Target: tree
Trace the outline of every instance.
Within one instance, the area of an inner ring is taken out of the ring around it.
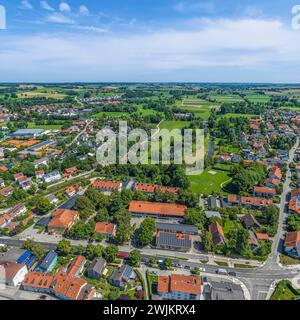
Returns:
[[[98,212],[95,218],[95,221],[98,222],[107,222],[109,221],[109,217],[108,210],[105,208],[101,208]]]
[[[212,236],[210,232],[206,231],[204,231],[202,235],[202,240],[203,246],[205,251],[209,252],[213,251],[213,245]]]
[[[155,232],[156,228],[155,220],[152,218],[145,218],[141,224],[138,236],[139,243],[144,246],[149,244],[152,241],[154,232]]]
[[[101,245],[97,245],[95,246],[91,244],[89,244],[86,249],[86,255],[89,260],[93,260],[94,258],[101,257],[103,253],[103,247]]]
[[[132,266],[135,267],[139,267],[142,259],[140,251],[135,249],[130,252],[130,261]]]
[[[184,222],[187,224],[195,225],[196,226],[200,229],[203,227],[204,219],[204,213],[202,210],[193,208],[188,208],[185,212],[184,218]]]
[[[47,250],[42,244],[36,243],[33,241],[29,239],[23,243],[22,248],[30,250],[34,256],[38,259],[40,259],[44,256],[47,251]]]
[[[104,259],[109,263],[110,263],[114,262],[118,255],[118,247],[114,245],[109,245],[111,246],[108,246],[104,249],[103,254]]]
[[[71,242],[67,240],[64,239],[60,241],[57,246],[57,250],[58,254],[63,255],[61,256],[65,256],[71,253],[72,251]]]
[[[36,206],[38,210],[38,211],[41,215],[45,215],[46,214],[55,207],[50,202],[47,198],[41,197],[36,200]]]
[[[169,270],[172,266],[172,260],[169,258],[165,258],[163,263],[166,270]]]
[[[95,206],[93,202],[88,198],[84,196],[80,196],[76,201],[76,207],[80,212],[80,216],[83,220],[87,220],[95,210]]]
[[[133,230],[130,223],[131,219],[131,215],[129,213],[126,209],[122,209],[116,213],[115,218],[116,221],[118,226],[116,234],[115,239],[118,244],[121,244],[129,242],[131,238]]]

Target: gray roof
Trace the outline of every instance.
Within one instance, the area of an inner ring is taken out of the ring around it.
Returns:
[[[207,219],[209,219],[213,217],[216,217],[221,219],[221,216],[219,212],[217,211],[205,211],[205,215]]]
[[[93,272],[97,272],[98,274],[102,274],[105,268],[106,264],[106,260],[100,257],[93,260],[89,266],[87,271],[92,270]]]
[[[218,281],[210,281],[211,289],[211,297],[210,295],[211,300],[245,300],[244,294],[242,288],[238,285],[230,282]]]
[[[52,250],[50,251],[49,251],[39,266],[39,268],[47,270],[52,263],[53,261],[57,256],[56,252]]]
[[[41,134],[45,132],[45,130],[41,129],[20,129],[15,132],[9,135],[14,136],[19,136],[36,135]]]
[[[115,269],[111,277],[111,279],[117,281],[121,279],[122,278],[126,279],[124,280],[129,280],[133,272],[134,272],[132,267],[128,265],[123,265]]]
[[[48,141],[43,141],[39,143],[28,148],[30,150],[35,150],[43,147],[48,145],[52,145],[52,146],[56,144],[56,142],[52,140],[46,140]]]
[[[190,225],[181,224],[169,223],[156,222],[156,229],[162,231],[170,231],[183,233],[190,234],[198,234],[198,229],[196,226]]]
[[[178,234],[174,233],[172,233],[160,232],[156,237],[156,245],[171,246],[184,248],[188,249],[191,248],[192,241],[191,240],[189,235],[184,234],[180,234],[180,237]]]

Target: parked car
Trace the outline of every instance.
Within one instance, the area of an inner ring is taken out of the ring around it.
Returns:
[[[216,273],[222,275],[228,275],[228,271],[225,269],[220,268],[218,269],[217,269]]]
[[[229,274],[228,275],[235,277],[237,276],[236,272],[232,271],[231,271],[227,273]]]

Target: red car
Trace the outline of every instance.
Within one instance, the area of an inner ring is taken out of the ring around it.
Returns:
[[[127,258],[127,254],[125,253],[119,253],[118,256],[119,258],[123,259]]]

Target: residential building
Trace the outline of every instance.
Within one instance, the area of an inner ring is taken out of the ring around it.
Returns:
[[[288,232],[286,235],[284,245],[284,249],[287,254],[300,258],[300,233],[299,231],[297,232]]]
[[[67,230],[73,226],[75,222],[79,219],[79,213],[78,211],[60,208],[57,208],[53,214],[52,213],[52,218],[48,225],[48,232],[51,233],[57,233],[62,234]]]
[[[187,234],[170,232],[158,231],[155,238],[155,243],[156,247],[160,249],[171,250],[186,252],[190,250],[192,245],[192,236]]]
[[[200,300],[202,292],[202,282],[197,276],[191,275],[187,275],[173,274],[170,276],[158,276],[158,284],[157,291],[158,295],[164,299],[171,300]]]
[[[113,273],[109,280],[110,284],[118,287],[122,290],[124,290],[127,282],[128,282],[131,280],[135,280],[137,276],[132,267],[128,265],[124,265],[124,264],[121,266],[116,268]]]
[[[68,267],[67,272],[66,270],[67,275],[74,276],[79,276],[82,272],[84,268],[86,261],[85,257],[80,255],[78,256],[77,256],[73,259]]]
[[[15,287],[21,284],[25,277],[28,272],[28,270],[25,264],[22,264],[10,261],[0,261],[0,284],[4,285],[13,286]]]
[[[156,222],[156,230],[159,231],[173,233],[181,233],[189,235],[197,235],[198,233],[198,229],[196,226],[183,224],[172,223]]]
[[[272,198],[273,197],[276,195],[276,190],[274,189],[262,186],[255,186],[254,189],[254,195],[260,197]]]
[[[216,221],[214,221],[209,227],[209,232],[211,233],[212,237],[212,241],[214,244],[215,245],[221,245],[225,244],[225,238],[223,230],[220,224]]]
[[[162,218],[166,218],[183,219],[187,207],[183,205],[172,203],[149,202],[147,201],[140,201],[132,200],[129,205],[129,209],[128,209],[130,213],[136,216],[144,216]]]
[[[249,229],[252,228],[260,228],[261,226],[260,224],[252,214],[248,214],[244,215],[241,219],[245,228]]]
[[[57,254],[55,251],[51,250],[52,251],[49,251],[43,259],[42,261],[36,269],[38,271],[47,272],[51,272],[55,266],[57,262],[57,258],[58,258]]]
[[[115,235],[116,229],[116,225],[112,223],[106,222],[97,222],[95,226],[95,231],[96,235],[100,235],[99,234],[106,236],[104,237],[110,237]]]
[[[45,174],[43,178],[44,182],[48,183],[52,183],[60,180],[62,179],[61,173],[60,175],[59,171],[53,171],[53,172],[46,174]]]
[[[87,272],[87,277],[98,280],[101,278],[106,267],[106,260],[100,257],[93,260],[87,269],[86,274]]]
[[[111,181],[103,180],[95,180],[92,182],[92,186],[97,189],[106,192],[110,192],[115,191],[120,192],[122,188],[122,183],[120,182]]]

